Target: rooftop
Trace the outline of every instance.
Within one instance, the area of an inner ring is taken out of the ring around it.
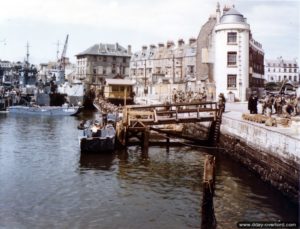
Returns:
[[[128,54],[128,50],[123,47],[117,43],[115,44],[105,44],[99,43],[101,44],[96,44],[92,46],[86,50],[76,55],[76,56],[93,55],[99,55],[104,56],[102,55],[111,56],[119,56],[128,57],[132,56]]]
[[[106,79],[106,84],[109,85],[134,85],[135,83],[135,81],[134,80],[124,79]]]
[[[224,12],[223,16],[221,18],[221,23],[246,23],[246,20],[243,15],[234,8],[230,8],[228,11]]]

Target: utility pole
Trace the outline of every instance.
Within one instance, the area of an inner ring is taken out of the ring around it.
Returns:
[[[144,93],[146,97],[146,94],[148,94],[147,84],[146,73],[146,60],[145,58],[144,65]]]
[[[175,56],[173,52],[172,62],[173,64],[173,85],[175,81]]]

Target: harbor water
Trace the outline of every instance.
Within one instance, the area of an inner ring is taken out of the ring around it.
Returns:
[[[213,153],[216,157],[216,185],[214,201],[214,207],[218,228],[236,228],[237,222],[244,221],[273,221],[297,222],[299,213],[298,205],[294,204],[277,191],[263,182],[253,174],[220,152],[188,146],[176,147],[150,147],[147,154],[143,153],[139,146],[130,147],[126,150],[120,150],[110,155],[81,154],[79,147],[77,127],[81,119],[92,116],[70,117],[49,117],[0,114],[0,228],[126,228],[130,229],[149,228],[200,228],[201,222],[202,182],[204,155]]]

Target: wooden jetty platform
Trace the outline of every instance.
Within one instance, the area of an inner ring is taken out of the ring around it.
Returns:
[[[214,145],[218,140],[222,116],[223,107],[219,106],[217,102],[194,102],[192,103],[157,104],[155,105],[129,105],[123,107],[123,117],[121,121],[117,123],[117,136],[120,143],[124,146],[131,145],[135,143],[140,144],[145,148],[148,148],[149,142],[150,130],[165,135],[166,139],[170,136],[186,139],[204,145]],[[171,128],[167,128],[167,125],[171,125],[185,123],[194,123],[197,122],[210,122],[210,133],[208,139],[200,139],[190,136],[183,136],[179,131],[175,131]]]

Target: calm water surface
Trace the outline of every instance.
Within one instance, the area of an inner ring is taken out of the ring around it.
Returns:
[[[147,155],[142,153],[139,147],[131,147],[126,151],[119,151],[112,155],[80,154],[77,132],[78,118],[72,117],[39,117],[21,116],[0,114],[0,228],[154,228],[199,228],[201,224],[202,176],[204,155],[211,152],[197,148],[181,147],[172,148],[168,151],[163,147],[151,147]],[[285,198],[279,193],[262,182],[255,176],[228,158],[217,154],[217,176],[214,202],[216,218],[218,222],[218,228],[235,228],[238,221],[275,220],[296,221],[298,217],[298,207]]]

